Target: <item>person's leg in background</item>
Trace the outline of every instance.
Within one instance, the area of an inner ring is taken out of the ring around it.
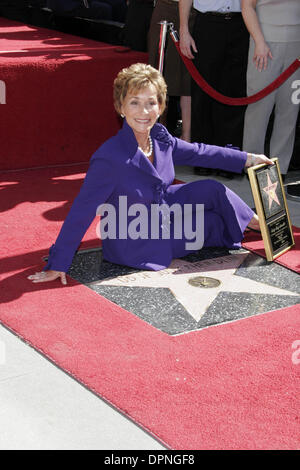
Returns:
[[[112,7],[112,20],[124,23],[126,18],[127,6],[126,0],[102,0],[101,4],[102,3],[105,3]],[[100,3],[96,0],[92,2],[92,6],[95,4]]]
[[[47,0],[47,7],[53,10],[54,14],[59,16],[76,17],[111,20],[112,18],[112,8],[109,4],[99,1],[89,2],[89,8],[85,7],[83,2],[79,0],[68,0],[68,2],[62,2],[58,0]]]
[[[230,30],[236,30],[240,23],[229,23],[236,20],[230,19],[226,20],[223,16],[219,16],[211,14],[203,14],[199,12],[196,17],[192,35],[195,41],[198,52],[195,56],[194,63],[197,69],[202,76],[212,87],[221,92],[226,83],[231,80],[229,76],[225,76],[224,72],[228,71],[228,66],[226,62],[228,59],[228,42],[231,37]],[[221,104],[207,94],[192,79],[191,106],[191,141],[223,146],[230,144],[239,147],[242,141],[242,129],[240,129],[240,119],[239,117],[238,138],[233,138],[238,133],[235,129],[236,124],[231,114],[240,116],[242,109],[236,110],[232,113],[232,107]],[[199,167],[195,167],[194,172],[200,175],[207,175],[213,173],[213,170]],[[243,71],[240,71],[239,81],[241,79]],[[222,129],[226,127],[226,132]]]
[[[90,8],[85,8],[85,10],[81,9],[81,10],[85,17],[92,18],[92,19],[113,20],[112,7],[109,3],[107,3],[103,0],[102,2],[98,1],[94,1],[90,3]]]
[[[191,135],[191,78],[179,55],[177,50],[169,34],[167,34],[166,40],[164,60],[163,74],[167,84],[169,101],[166,112],[159,121],[165,125],[171,133],[177,132],[178,129],[176,125],[181,117],[181,134],[179,135],[183,140],[190,141]],[[161,27],[160,22],[165,21],[172,23],[175,30],[179,30],[179,19],[178,2],[170,0],[157,0],[152,17],[148,37],[148,41],[149,63],[154,67],[158,68],[159,62],[159,44]],[[192,28],[194,18],[194,12],[191,12],[189,21]],[[173,111],[177,111],[175,103],[179,104],[179,113]]]
[[[271,114],[275,104],[276,98],[276,90],[264,98],[247,106],[244,125],[243,150],[250,152],[261,154],[265,152],[265,146],[266,134]],[[262,89],[267,85],[272,82],[274,78],[279,75],[281,69],[277,62],[269,61],[267,69],[260,72],[256,68],[252,60],[255,46],[252,37],[250,43],[248,59],[247,80],[247,95],[250,96]],[[273,44],[270,48],[274,51]]]
[[[182,122],[182,126],[181,139],[186,140],[184,141],[190,142],[191,140],[191,96],[181,96],[180,99],[180,105]]]
[[[274,121],[273,128],[270,140],[270,156],[278,157],[281,173],[286,176],[293,150],[295,138],[296,125],[299,108],[299,104],[292,102],[292,95],[294,90],[291,85],[295,80],[300,79],[300,72],[298,69],[283,85],[261,100],[255,103],[248,105],[245,116],[244,131],[243,150],[255,153],[265,153],[266,134],[271,114],[274,107]],[[291,64],[297,55],[296,50],[298,50],[299,43],[295,43],[291,45],[284,43],[269,43],[273,57],[273,61],[269,60],[267,69],[260,72],[256,69],[252,61],[254,49],[254,43],[251,38],[249,52],[249,62],[247,76],[247,89],[248,95],[252,95],[271,83],[275,79]]]
[[[298,80],[300,84],[300,68],[277,90],[274,123],[270,144],[270,156],[278,156],[281,172],[283,175],[287,174],[294,147],[295,139],[296,127],[299,109],[299,104],[297,100],[293,100],[293,94],[295,90],[292,86],[295,81]],[[298,56],[300,48],[300,42],[296,42],[292,43],[280,43],[280,54],[282,65],[282,71],[286,69],[295,59]]]
[[[147,37],[152,15],[153,9],[153,0],[130,0],[128,5],[125,22],[124,33],[124,45],[127,46],[136,51],[147,52]]]
[[[289,170],[294,171],[300,170],[300,110],[298,113],[298,117],[296,125],[296,130],[295,141],[292,158],[291,159],[289,167]],[[297,95],[297,99],[299,99],[300,95]],[[299,90],[300,88],[298,88],[298,92]]]
[[[248,58],[249,42],[249,34],[241,16],[242,15],[234,15],[231,20],[223,20],[224,38],[226,34],[225,55],[223,63],[223,70],[218,80],[217,88],[223,95],[235,98],[238,97],[245,97],[247,93],[246,84],[246,78]],[[234,147],[242,148],[243,140],[244,117],[246,109],[246,106],[225,105],[215,100],[213,104],[214,137],[212,143],[216,145],[224,146],[231,143]]]
[[[195,57],[194,63],[199,72],[208,83],[218,91],[228,96],[237,97],[246,95],[246,71],[249,40],[249,36],[242,19],[241,15],[235,15],[230,19],[225,19],[225,15],[219,16],[198,13],[195,24],[193,35],[198,51]],[[192,140],[195,141],[224,146],[228,144],[238,147],[242,146],[244,108],[240,107],[224,105],[215,100],[202,91],[194,81],[192,87]]]
[[[192,35],[196,44],[198,52],[195,56],[194,63],[198,71],[211,86],[214,86],[216,78],[221,74],[224,54],[224,39],[220,34],[219,24],[214,22],[212,18],[197,12]],[[213,143],[213,120],[212,113],[213,99],[208,96],[199,86],[194,80],[192,80],[191,91],[191,140],[194,142]]]

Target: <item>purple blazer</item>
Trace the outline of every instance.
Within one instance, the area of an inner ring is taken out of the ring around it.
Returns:
[[[151,131],[154,154],[154,165],[150,162],[138,148],[137,141],[131,128],[125,120],[122,129],[114,136],[101,145],[92,157],[84,182],[65,220],[55,243],[50,249],[48,262],[44,270],[52,269],[65,272],[69,269],[74,255],[85,233],[95,217],[98,206],[103,203],[111,203],[116,209],[117,219],[119,215],[119,196],[127,195],[127,204],[141,203],[149,207],[154,203],[159,204],[163,202],[169,204],[176,202],[182,204],[193,199],[193,195],[197,195],[197,202],[203,202],[207,211],[213,213],[220,212],[220,217],[223,221],[216,241],[213,234],[218,230],[207,231],[206,238],[212,241],[205,246],[226,246],[233,247],[240,246],[240,242],[243,237],[243,231],[253,214],[250,208],[226,187],[212,180],[199,181],[182,185],[172,185],[175,176],[174,165],[185,165],[224,169],[233,172],[242,172],[246,161],[246,153],[235,149],[187,142],[171,136],[163,125],[155,124]],[[161,239],[103,239],[103,256],[106,260],[119,264],[145,269],[156,270],[163,269],[169,265],[174,257],[186,255],[183,243],[176,241],[176,251],[172,240]],[[225,233],[223,225],[226,219],[232,233]],[[211,227],[217,228],[216,220]]]

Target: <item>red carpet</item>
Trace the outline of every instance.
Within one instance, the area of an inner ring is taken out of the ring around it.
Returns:
[[[6,87],[6,104],[1,104],[0,123],[0,138],[1,142],[0,169],[16,169],[77,162],[86,162],[99,145],[119,128],[120,123],[112,105],[112,87],[114,78],[120,69],[136,62],[147,62],[147,54],[138,52],[126,52],[124,48],[69,35],[59,32],[30,26],[0,18],[0,80],[4,82]],[[0,101],[4,100],[1,94]]]
[[[300,366],[292,361],[294,341],[299,339],[300,323],[300,305],[219,326],[174,337],[165,334],[71,279],[65,288],[58,283],[32,285],[26,276],[42,266],[41,259],[56,236],[59,227],[66,214],[68,205],[79,188],[84,166],[69,167],[3,173],[1,187],[1,276],[0,293],[1,297],[0,316],[1,322],[68,373],[151,433],[167,446],[176,449],[299,449],[299,384]],[[94,227],[90,227],[84,243],[96,243]]]
[[[294,236],[295,244],[291,249],[273,261],[300,274],[300,228],[293,227],[293,232]],[[266,258],[263,241],[261,235],[256,232],[250,231],[246,233],[245,238],[243,242],[243,247],[248,250],[252,251],[257,254],[261,256]]]

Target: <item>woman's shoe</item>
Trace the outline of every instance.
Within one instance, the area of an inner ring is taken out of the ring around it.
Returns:
[[[261,230],[255,229],[251,227],[247,226],[245,231],[253,231],[259,233],[261,233]]]

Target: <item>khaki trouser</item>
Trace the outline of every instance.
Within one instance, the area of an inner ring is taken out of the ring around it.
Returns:
[[[296,80],[300,80],[300,67],[287,81],[276,90],[263,99],[248,106],[245,115],[244,129],[243,148],[246,151],[260,154],[264,153],[265,139],[270,116],[275,105],[274,123],[270,143],[270,157],[278,157],[281,171],[282,174],[286,174],[288,169],[293,150],[297,118],[299,110],[299,105],[292,100],[294,94],[294,101],[295,101],[296,89],[291,86]],[[254,48],[254,40],[251,38],[250,42],[247,75],[247,92],[248,96],[253,94],[262,89],[269,84],[281,74],[300,54],[300,42],[284,43],[268,43],[274,59],[268,59],[268,65],[267,69],[260,72],[256,69],[253,62]]]

